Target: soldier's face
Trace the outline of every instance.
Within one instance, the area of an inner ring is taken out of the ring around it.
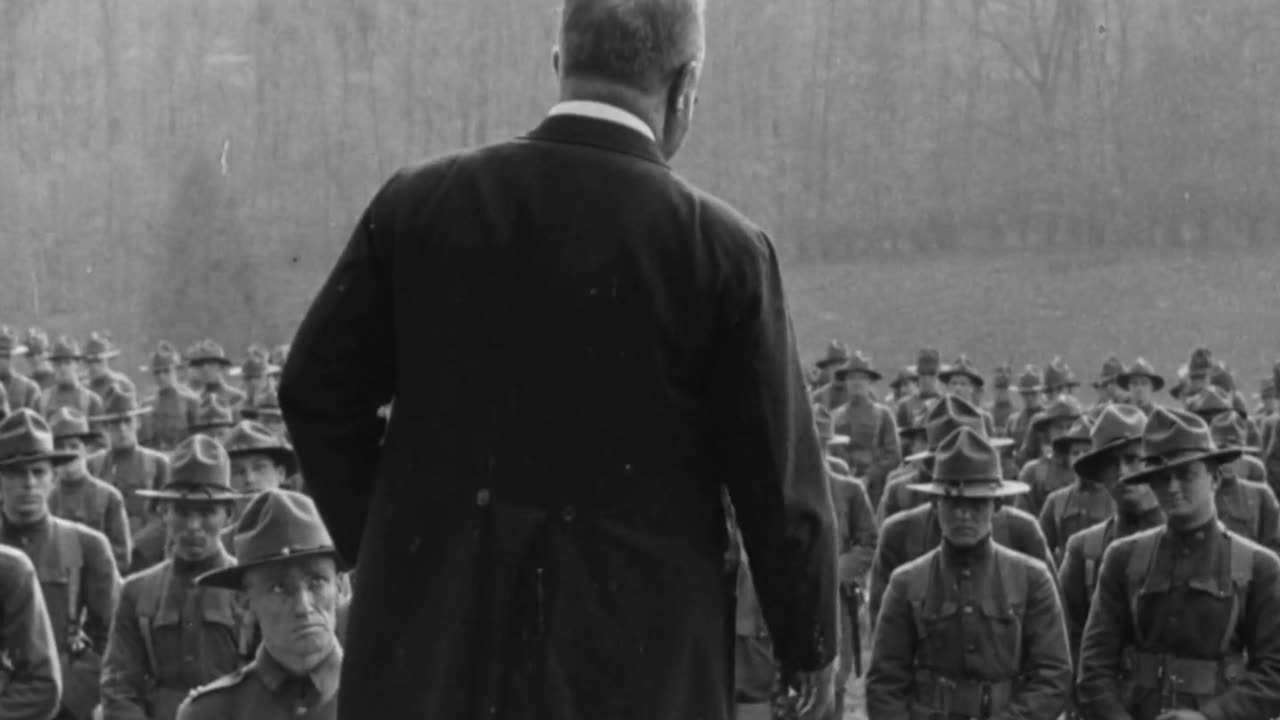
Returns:
[[[1201,460],[1176,467],[1152,480],[1150,484],[1167,518],[1172,522],[1185,526],[1193,526],[1211,517],[1214,511],[1214,495],[1219,481],[1215,468]]]
[[[75,453],[78,458],[56,469],[55,473],[59,478],[68,477],[79,477],[85,473],[85,463],[84,459],[86,448],[84,441],[77,437],[55,439],[55,447],[58,451]]]
[[[975,545],[990,535],[993,516],[996,510],[996,501],[990,498],[974,498],[944,497],[937,501],[939,520],[943,536],[954,545],[964,547]]]
[[[969,402],[973,402],[974,393],[976,388],[973,382],[969,377],[961,375],[951,376],[948,382],[947,386],[950,393]]]
[[[898,392],[899,395],[905,397],[914,394],[918,391],[918,383],[913,380],[906,380],[900,384]]]
[[[1023,404],[1026,407],[1036,407],[1040,405],[1040,401],[1041,395],[1039,391],[1020,391]]]
[[[1153,387],[1151,380],[1145,377],[1131,377],[1128,381],[1127,386],[1131,401],[1135,404],[1146,404],[1149,400],[1151,396]]]
[[[221,543],[220,534],[230,521],[230,512],[227,502],[171,500],[166,502],[163,512],[163,520],[176,557],[188,561],[196,561],[211,557],[218,552]]]
[[[1053,421],[1048,428],[1048,437],[1051,442],[1055,441],[1067,435],[1070,430],[1073,423],[1073,419],[1068,418],[1064,418]]]
[[[1198,394],[1205,389],[1207,382],[1207,375],[1191,375],[1187,381],[1187,390],[1183,397],[1188,397]]]
[[[153,376],[158,386],[162,388],[171,388],[175,386],[177,381],[175,369],[171,368],[164,368],[153,371]]]
[[[271,457],[264,455],[235,456],[231,461],[232,485],[237,491],[245,493],[259,493],[269,489],[279,489],[286,478],[284,468],[276,464]]]
[[[335,562],[331,557],[313,557],[273,563],[249,569],[244,576],[250,608],[260,625],[264,647],[280,662],[291,668],[304,668],[324,659],[333,648],[339,592]]]
[[[102,428],[107,438],[110,447],[127,449],[135,446],[137,442],[137,427],[135,418],[129,417],[103,423]]]
[[[1091,448],[1091,444],[1087,442],[1071,442],[1066,449],[1067,460],[1069,465],[1074,465],[1075,461],[1082,457],[1089,452]]]
[[[70,383],[78,379],[76,364],[75,360],[63,359],[52,362],[52,366],[56,380],[61,383]]]
[[[853,373],[846,376],[845,383],[851,394],[866,394],[870,388],[870,381],[868,377],[860,373]]]
[[[47,499],[54,486],[55,478],[53,464],[48,461],[40,461],[26,465],[8,468],[0,470],[0,501],[5,519],[20,524],[34,522],[44,517],[47,512]]]
[[[222,367],[218,364],[208,362],[192,367],[193,376],[197,381],[207,385],[217,383],[222,377]]]
[[[938,382],[936,374],[922,374],[919,375],[919,380],[918,387],[921,392],[932,393],[937,393]]]
[[[108,366],[106,360],[102,359],[87,360],[86,365],[88,373],[91,378],[97,378],[106,375]]]

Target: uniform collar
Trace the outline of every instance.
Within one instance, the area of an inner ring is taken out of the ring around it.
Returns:
[[[633,113],[616,106],[601,102],[585,100],[570,100],[555,104],[548,113],[548,117],[553,117],[561,115],[574,115],[612,122],[629,128],[641,134],[651,141],[656,143],[656,137],[651,127]]]
[[[613,121],[571,113],[561,113],[544,119],[539,126],[520,139],[594,148],[633,156],[666,168],[668,164],[657,144],[646,135],[626,125]]]
[[[328,657],[307,675],[318,692],[321,702],[325,702],[332,698],[338,690],[343,654],[342,648],[335,637],[332,650]],[[270,690],[276,691],[286,679],[294,675],[283,667],[267,650],[265,645],[260,645],[254,662],[256,673]]]

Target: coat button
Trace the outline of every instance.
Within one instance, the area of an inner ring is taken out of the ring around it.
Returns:
[[[963,609],[964,613],[968,614],[972,614],[974,611],[974,609],[972,605],[965,605]]]
[[[562,518],[565,523],[572,523],[576,516],[576,512],[573,506],[569,505],[564,507],[561,514]]]
[[[482,489],[477,492],[475,502],[478,507],[484,507],[488,505],[490,501],[490,493],[488,489]]]

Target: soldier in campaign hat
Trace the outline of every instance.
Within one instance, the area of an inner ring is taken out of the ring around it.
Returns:
[[[49,353],[49,359],[54,375],[54,384],[45,390],[42,396],[39,412],[47,418],[62,407],[70,407],[89,417],[102,414],[102,399],[98,394],[81,384],[78,366],[83,358],[78,341],[64,334],[53,345]]]
[[[836,453],[849,464],[853,476],[864,479],[868,495],[872,503],[877,503],[889,473],[899,465],[902,456],[893,412],[886,406],[875,401],[870,386],[881,379],[881,374],[876,370],[867,356],[860,352],[853,352],[846,363],[835,370],[833,382],[845,387],[846,403],[833,410],[832,416],[835,432],[849,437],[849,443]]]
[[[849,360],[849,350],[845,343],[834,339],[829,342],[823,356],[813,364],[816,370],[815,387],[811,394],[811,400],[832,411],[847,401],[847,388],[836,381],[836,371]]]
[[[343,565],[312,501],[307,496],[284,490],[268,490],[253,497],[237,525],[235,542],[238,564],[204,574],[197,581],[200,586],[242,591],[247,598],[248,607],[261,632],[262,641],[253,660],[244,667],[192,692],[178,711],[179,720],[210,720],[237,717],[271,720],[301,717],[335,720],[342,653],[336,631],[340,597],[338,574]]]
[[[196,434],[182,442],[173,452],[171,474],[163,487],[138,493],[158,503],[171,557],[126,579],[112,627],[103,667],[102,692],[105,718],[149,718],[153,720],[172,720],[190,691],[238,669],[245,661],[246,615],[233,590],[196,585],[198,576],[232,566],[236,560],[225,550],[219,537],[231,524],[238,493],[231,487],[229,456],[215,440]]]
[[[1032,365],[1027,365],[1017,381],[1017,390],[1021,400],[1021,408],[1011,421],[1008,437],[1014,442],[1014,461],[1012,467],[1003,467],[1008,479],[1016,478],[1019,471],[1026,463],[1041,456],[1040,440],[1030,429],[1032,422],[1043,410],[1044,388],[1040,372]]]
[[[1013,370],[1011,364],[1000,364],[993,370],[992,383],[993,392],[991,404],[985,408],[992,418],[994,425],[993,437],[1010,437],[1010,425],[1017,408],[1012,398]]]
[[[98,439],[100,433],[90,428],[87,418],[74,409],[65,407],[58,410],[49,421],[55,447],[58,451],[74,453],[74,459],[57,469],[58,482],[49,499],[49,507],[53,515],[85,525],[103,534],[110,542],[117,567],[128,569],[132,550],[129,522],[121,491],[89,473],[86,460],[89,444]]]
[[[1149,419],[1143,431],[1143,450],[1148,467],[1124,478],[1123,482],[1150,484],[1167,518],[1163,526],[1113,541],[1103,558],[1081,646],[1076,700],[1087,717],[1194,720],[1248,720],[1280,716],[1280,591],[1280,557],[1224,527],[1218,519],[1214,501],[1219,466],[1240,456],[1240,450],[1217,447],[1205,422],[1192,413],[1160,407]]]
[[[146,369],[155,380],[155,390],[143,403],[152,410],[143,417],[138,438],[143,445],[165,452],[172,450],[190,434],[190,425],[195,421],[200,399],[198,395],[178,381],[177,370],[184,363],[175,346],[165,341],[159,341]]]
[[[63,684],[61,708],[55,718],[62,720],[88,720],[98,702],[100,662],[112,613],[118,597],[119,579],[109,542],[102,534],[83,525],[51,515],[47,501],[56,484],[55,469],[75,460],[75,454],[56,450],[50,428],[41,416],[23,407],[0,422],[0,541],[26,553],[36,568],[54,634]]]
[[[983,417],[984,427],[989,438],[999,437],[993,417],[979,404],[979,396],[985,386],[985,380],[976,367],[965,355],[961,354],[951,363],[943,367],[939,373],[939,380],[945,385],[947,393],[959,397],[975,407]]]
[[[245,405],[240,410],[242,419],[255,421],[266,427],[278,436],[287,439],[288,435],[279,403],[278,394],[273,390],[261,395],[253,406]]]
[[[1092,384],[1098,396],[1093,406],[1085,413],[1091,422],[1095,421],[1105,407],[1112,404],[1129,402],[1127,395],[1119,383],[1119,377],[1127,370],[1117,355],[1110,355],[1104,362],[1098,378]]]
[[[62,682],[55,637],[39,579],[31,560],[20,550],[0,545],[0,634],[0,647],[7,661],[0,687],[0,716],[9,720],[48,720],[58,712],[61,704]]]
[[[942,396],[938,375],[941,369],[941,361],[939,351],[933,348],[924,348],[919,351],[915,365],[917,377],[917,392],[897,404],[895,421],[899,427],[904,427],[924,417],[933,403]]]
[[[232,485],[240,492],[250,495],[271,489],[287,487],[288,479],[296,471],[297,463],[292,447],[282,438],[260,423],[248,419],[236,425],[228,435],[225,446],[231,461]]]
[[[1166,383],[1165,379],[1157,373],[1151,364],[1142,357],[1138,357],[1129,367],[1119,374],[1116,381],[1119,388],[1128,394],[1128,403],[1140,410],[1147,415],[1153,413],[1157,406],[1152,398],[1153,394],[1162,390]]]
[[[256,404],[262,395],[269,392],[274,392],[275,386],[273,378],[278,376],[280,368],[270,362],[268,353],[265,349],[255,346],[249,349],[247,358],[240,366],[231,368],[228,374],[241,380],[245,398],[241,406],[247,407]]]
[[[1114,501],[1108,489],[1093,478],[1080,473],[1075,461],[1091,452],[1094,427],[1086,416],[1076,420],[1066,434],[1052,441],[1054,457],[1063,457],[1074,472],[1075,482],[1048,493],[1038,518],[1056,562],[1061,562],[1068,539],[1077,532],[1110,518],[1114,513]],[[1115,404],[1106,406],[1103,411],[1104,416],[1114,407],[1129,408],[1129,406]]]
[[[1002,480],[998,451],[972,427],[955,430],[937,449],[931,481],[918,484],[915,489],[934,496],[944,541],[936,548],[893,572],[877,618],[866,686],[867,716],[872,720],[896,718],[1002,717],[1016,712],[1022,717],[1052,720],[1065,708],[1071,687],[1072,669],[1061,605],[1051,570],[1042,562],[1002,546],[993,540],[993,520],[1001,499],[1029,490],[1024,484]]]
[[[213,395],[220,404],[235,409],[245,402],[246,397],[243,391],[227,383],[223,375],[235,364],[227,356],[222,346],[210,339],[205,339],[193,346],[187,353],[186,362],[192,373],[191,386],[201,397]]]
[[[1257,448],[1246,445],[1245,421],[1236,412],[1228,410],[1214,415],[1206,421],[1215,444],[1219,447],[1241,450],[1241,455],[1233,461],[1218,465],[1219,480],[1215,494],[1217,515],[1227,528],[1270,549],[1280,551],[1280,504],[1272,487],[1268,485],[1264,465],[1249,453],[1257,453]]]
[[[892,396],[889,401],[890,406],[896,408],[902,401],[916,393],[918,385],[918,374],[915,365],[908,365],[900,368],[894,379],[890,381],[889,386],[892,392]]]
[[[84,344],[83,359],[88,372],[89,381],[88,388],[102,397],[113,385],[122,384],[135,394],[137,390],[132,380],[126,375],[111,366],[111,360],[120,355],[120,351],[106,333],[93,332]]]
[[[1043,375],[1043,389],[1048,403],[1065,396],[1073,397],[1080,384],[1070,366],[1059,357],[1054,357],[1045,367]]]
[[[5,388],[10,408],[25,407],[39,412],[42,390],[38,383],[17,371],[13,364],[13,358],[26,354],[28,349],[20,343],[14,331],[8,326],[0,326],[0,382]]]
[[[1020,506],[1038,517],[1049,494],[1055,490],[1072,484],[1075,480],[1074,473],[1065,454],[1055,451],[1054,441],[1066,435],[1084,412],[1078,400],[1071,396],[1060,395],[1033,420],[1029,429],[1029,435],[1038,435],[1044,440],[1048,453],[1027,463],[1020,471],[1019,479],[1031,488],[1030,492],[1020,499]],[[1057,449],[1061,450],[1064,446],[1058,444]]]
[[[22,342],[25,352],[29,377],[39,385],[42,393],[55,384],[55,374],[48,357],[50,343],[47,334],[39,328],[30,327],[25,334]]]

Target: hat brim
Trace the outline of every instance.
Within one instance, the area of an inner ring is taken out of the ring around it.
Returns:
[[[1121,389],[1128,390],[1131,379],[1137,377],[1144,377],[1151,381],[1153,391],[1160,391],[1165,387],[1166,383],[1165,379],[1161,376],[1153,373],[1137,372],[1123,373],[1116,378],[1116,382]]]
[[[967,377],[973,382],[976,387],[983,387],[985,383],[984,379],[980,376],[967,370],[955,369],[957,370],[944,370],[938,373],[938,379],[944,383],[948,383],[952,377],[963,376]]]
[[[86,361],[106,360],[114,358],[120,355],[120,350],[110,350],[100,353],[83,353],[82,358]]]
[[[198,586],[220,588],[238,591],[243,590],[243,576],[250,569],[278,562],[317,557],[332,557],[340,572],[348,569],[336,549],[330,547],[298,551],[270,556],[208,572],[197,577],[195,581]]]
[[[91,430],[84,433],[72,433],[53,435],[54,444],[64,440],[75,439],[83,441],[89,441],[98,440],[103,437],[103,433]]]
[[[1083,455],[1073,463],[1072,468],[1077,474],[1089,475],[1096,465],[1106,459],[1116,451],[1128,445],[1141,443],[1141,437],[1133,437],[1119,439]]]
[[[865,368],[852,369],[844,368],[837,368],[834,374],[837,378],[846,378],[852,375],[859,374],[866,376],[870,381],[875,382],[882,380],[883,375],[873,369]]]
[[[287,474],[292,474],[297,468],[297,459],[294,449],[287,447],[277,446],[264,448],[246,448],[227,451],[228,457],[232,459],[256,455],[268,456],[285,468]],[[830,447],[833,443],[827,442]]]
[[[1223,463],[1234,461],[1243,455],[1243,448],[1225,448],[1213,452],[1209,452],[1180,459],[1174,462],[1159,465],[1145,469],[1127,476],[1121,479],[1122,484],[1130,485],[1135,484],[1146,484],[1173,470],[1190,464],[1194,462],[1215,461]]]
[[[994,449],[998,451],[1012,447],[1015,443],[1011,438],[986,438],[987,443]],[[925,450],[910,455],[903,458],[904,462],[913,462],[929,458],[935,455],[935,450]]]
[[[814,366],[819,369],[824,370],[830,367],[841,365],[847,361],[847,359],[835,358],[824,358],[815,362]]]
[[[189,367],[195,367],[208,364],[217,364],[226,367],[233,367],[234,363],[229,358],[209,357],[187,358],[184,364]]]
[[[0,469],[4,469],[28,465],[47,460],[55,466],[65,465],[80,457],[79,453],[60,451],[46,453],[41,453],[33,455],[22,455],[0,460]]]
[[[920,493],[940,497],[995,498],[999,498],[1028,493],[1031,487],[1023,482],[998,479],[982,478],[965,482],[949,483],[940,483],[936,482],[907,484],[908,489]]]
[[[135,490],[135,494],[140,497],[151,499],[170,500],[180,500],[200,502],[225,502],[245,498],[246,494],[229,490],[219,489],[213,492],[195,488],[185,489]]]
[[[126,419],[151,413],[153,408],[145,407],[122,413],[116,413],[92,416],[87,418],[88,422],[95,423],[100,423]]]
[[[238,412],[243,419],[255,420],[261,418],[266,418],[283,419],[283,412],[279,409],[243,408]]]

